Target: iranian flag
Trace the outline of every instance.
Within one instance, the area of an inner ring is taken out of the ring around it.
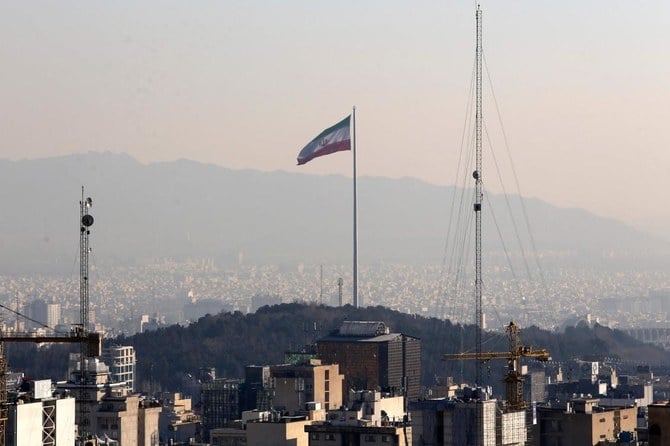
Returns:
[[[317,157],[340,151],[351,150],[350,124],[351,114],[338,123],[322,132],[302,149],[297,157],[298,165],[304,164]]]

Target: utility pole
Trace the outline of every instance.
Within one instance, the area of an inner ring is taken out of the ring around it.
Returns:
[[[339,300],[339,306],[342,307],[343,305],[343,285],[344,283],[343,278],[339,277],[337,282],[338,286]]]

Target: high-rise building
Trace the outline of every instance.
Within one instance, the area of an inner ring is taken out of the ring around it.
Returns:
[[[398,333],[391,333],[388,327],[382,322],[360,321],[345,321],[337,332],[318,340],[317,345],[318,356],[324,364],[339,364],[341,373],[345,375],[344,386],[345,396],[349,389],[360,390],[371,390],[380,389],[385,392],[398,395],[405,393],[409,400],[419,399],[421,389],[421,339]]]
[[[102,360],[109,366],[111,382],[118,383],[125,382],[132,393],[135,391],[136,356],[133,346],[111,346],[103,348]]]
[[[202,387],[201,403],[202,407],[202,419],[203,439],[209,441],[209,430],[216,428],[230,427],[234,420],[239,419],[241,415],[240,404],[240,381],[235,379],[217,378],[209,382],[203,382]]]
[[[54,329],[60,322],[61,316],[61,308],[59,303],[47,302],[41,299],[38,299],[28,304],[26,310],[29,317],[37,322],[29,321],[28,324],[30,328],[41,328],[42,324]]]
[[[245,379],[242,386],[241,405],[242,411],[249,410],[253,410],[266,411],[270,410],[271,398],[271,385],[270,366],[249,365],[245,367]]]

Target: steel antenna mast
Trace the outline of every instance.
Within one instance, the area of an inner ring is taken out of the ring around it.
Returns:
[[[475,180],[475,200],[474,204],[475,220],[475,312],[476,338],[476,354],[478,361],[476,375],[476,386],[482,385],[482,337],[483,323],[482,300],[482,215],[481,217],[483,195],[482,174],[482,12],[478,4],[476,15],[476,107],[475,136],[476,166],[473,176]]]
[[[82,194],[80,204],[80,316],[80,320],[82,333],[82,338],[86,338],[89,332],[89,244],[90,228],[94,221],[93,217],[87,212],[92,206],[92,199],[89,197],[84,200],[84,188],[82,185]],[[88,373],[86,359],[89,354],[87,343],[83,342],[80,345],[80,382],[82,387],[81,396],[81,401],[79,407],[79,434],[84,439],[88,431],[90,423],[88,408],[88,392],[86,389],[88,378]]]

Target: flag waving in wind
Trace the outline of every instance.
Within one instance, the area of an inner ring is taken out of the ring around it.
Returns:
[[[317,157],[333,153],[340,151],[351,150],[350,124],[351,114],[338,123],[322,132],[302,149],[297,157],[298,165],[304,164]]]

